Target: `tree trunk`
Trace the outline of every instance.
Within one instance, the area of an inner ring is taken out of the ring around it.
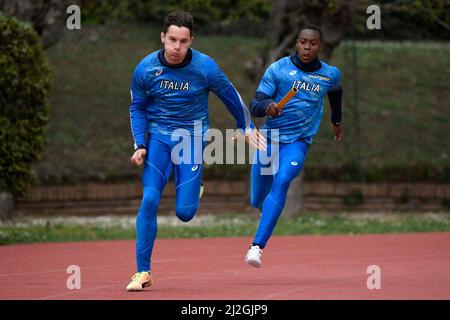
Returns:
[[[287,195],[286,204],[282,214],[285,216],[294,216],[299,214],[301,210],[303,203],[303,191],[302,185],[303,183],[302,174],[292,181],[289,188]]]
[[[12,216],[13,211],[14,207],[14,200],[12,195],[8,192],[0,192],[0,219],[3,220],[10,219]]]

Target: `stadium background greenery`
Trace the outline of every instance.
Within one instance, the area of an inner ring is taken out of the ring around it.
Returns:
[[[231,79],[247,103],[253,97],[257,84],[251,82],[245,73],[244,63],[260,55],[270,45],[264,36],[270,16],[270,0],[235,0],[219,1],[199,0],[166,1],[102,0],[85,0],[80,3],[82,10],[82,30],[66,30],[63,38],[45,52],[54,80],[50,101],[52,109],[43,157],[34,167],[39,183],[49,185],[53,184],[82,183],[90,181],[116,182],[139,178],[139,171],[129,165],[129,160],[132,150],[128,111],[129,97],[129,82],[133,69],[142,57],[160,47],[159,36],[164,14],[178,8],[184,8],[192,12],[196,18],[197,26],[193,47],[213,56]],[[344,39],[334,52],[331,62],[342,70],[344,85],[344,140],[339,144],[334,143],[329,127],[329,109],[327,105],[323,125],[306,161],[304,180],[362,181],[375,182],[431,182],[448,183],[450,179],[450,141],[446,138],[450,128],[449,91],[450,50],[448,32],[429,21],[429,15],[418,15],[413,8],[409,11],[383,13],[383,28],[375,33],[361,27],[362,22],[355,18]],[[33,95],[42,107],[38,118],[39,126],[28,126],[27,133],[15,125],[9,130],[6,122],[1,127],[2,136],[10,144],[2,144],[2,152],[27,159],[27,164],[38,159],[43,143],[48,107],[42,95]],[[209,166],[205,171],[205,178],[234,179],[245,179],[249,167],[235,164],[222,171],[222,166]],[[215,96],[211,95],[211,126],[222,129],[235,127],[232,118]],[[26,177],[24,184],[12,191],[18,196],[31,183],[33,175],[26,166],[20,167],[19,162],[4,155],[1,160],[15,164],[16,169]],[[50,75],[44,75],[37,82],[41,93],[48,92]],[[440,2],[435,13],[441,18],[445,16],[445,6]],[[21,139],[20,133],[33,136],[36,140]],[[349,106],[353,104],[358,99],[358,114]],[[19,147],[11,138],[31,145]],[[24,150],[36,150],[36,155],[25,155]],[[13,181],[2,178],[3,188]],[[3,85],[9,81],[4,73],[2,77]]]
[[[104,182],[139,181],[139,170],[130,166],[129,161],[132,149],[128,110],[129,100],[129,82],[133,69],[142,57],[160,47],[159,38],[163,15],[181,6],[195,14],[197,24],[193,47],[209,54],[217,60],[248,103],[253,96],[257,85],[245,75],[244,62],[261,55],[269,46],[265,34],[270,13],[269,0],[183,0],[179,1],[97,0],[81,0],[82,14],[82,30],[66,30],[63,38],[44,52],[31,28],[0,15],[1,46],[8,40],[14,47],[0,52],[0,104],[0,192],[7,188],[19,198],[34,181],[34,172],[29,169],[33,162],[38,182],[43,185],[74,184],[96,181]],[[428,16],[410,10],[402,13],[383,13],[382,31],[370,32],[364,26],[365,21],[354,20],[342,43],[334,52],[331,62],[342,70],[344,85],[344,140],[339,144],[335,143],[328,127],[329,109],[327,104],[323,124],[306,162],[304,180],[315,180],[389,182],[450,182],[450,141],[447,137],[450,128],[449,33],[430,21]],[[276,234],[347,234],[362,233],[448,231],[450,227],[449,214],[404,213],[396,215],[356,215],[306,212],[299,216],[284,219],[277,228]],[[134,239],[135,227],[115,225],[103,227],[95,222],[79,225],[54,221],[52,217],[44,218],[42,225],[35,222],[29,223],[20,219],[0,221],[0,244],[53,241],[115,239]],[[184,226],[161,225],[158,237],[252,236],[256,227],[255,217],[242,215],[223,215],[207,226]],[[249,167],[241,165],[227,166],[210,166],[205,171],[205,178],[232,179],[246,179]],[[234,127],[233,120],[221,102],[211,94],[211,126],[222,129]],[[19,94],[15,102],[4,103],[11,90]],[[448,9],[435,12],[448,23]],[[18,57],[21,65],[12,65],[9,54]],[[349,106],[358,101],[358,114]],[[444,1],[435,1],[437,7],[442,8]],[[53,86],[49,101],[45,98],[50,92],[53,77]],[[10,33],[13,24],[18,33]],[[412,1],[416,5],[427,1]],[[359,193],[349,200],[358,199]]]
[[[334,142],[329,127],[329,108],[327,104],[322,126],[306,162],[304,176],[305,180],[331,179],[339,181],[388,181],[407,182],[430,181],[444,183],[450,181],[450,140],[445,138],[450,130],[450,111],[446,103],[450,98],[450,86],[448,80],[450,45],[445,42],[357,42],[345,41],[335,51],[331,62],[342,70],[344,87],[344,139],[340,145]],[[118,24],[83,28],[80,32],[70,32],[57,44],[46,52],[55,77],[55,83],[51,101],[53,109],[46,152],[43,159],[36,167],[42,184],[69,183],[81,183],[85,181],[120,181],[138,177],[139,171],[129,165],[132,148],[128,111],[130,78],[136,64],[148,53],[159,48],[159,28]],[[245,74],[243,63],[258,55],[265,45],[264,39],[243,36],[197,35],[192,46],[213,56],[233,82],[247,103],[253,97],[257,84],[251,82]],[[221,102],[211,93],[210,117],[212,128],[234,128],[233,120]],[[245,165],[233,165],[222,171],[219,165],[208,167],[204,173],[206,178],[242,179],[249,170]],[[359,98],[358,120],[347,106],[353,102],[355,80],[357,81]],[[357,79],[349,62],[353,49],[357,52]],[[357,125],[361,128],[357,137],[354,131]]]
[[[15,197],[22,196],[35,179],[31,166],[41,155],[44,143],[49,111],[48,97],[52,81],[52,76],[48,65],[45,59],[45,55],[38,36],[31,26],[22,23],[12,18],[7,17],[0,12],[0,45],[2,49],[0,53],[0,182],[0,191],[9,191]]]

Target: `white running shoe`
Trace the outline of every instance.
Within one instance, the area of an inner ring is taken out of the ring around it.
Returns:
[[[252,245],[248,251],[244,259],[247,264],[256,268],[260,268],[261,266],[261,259],[262,251],[258,245]]]

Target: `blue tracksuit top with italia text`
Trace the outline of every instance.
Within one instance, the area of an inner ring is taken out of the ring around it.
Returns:
[[[164,51],[160,50],[152,53],[145,57],[137,66],[134,71],[131,82],[131,103],[129,107],[131,127],[135,146],[146,145],[146,132],[152,132],[170,135],[175,130],[180,130],[192,135],[198,135],[199,131],[193,127],[201,123],[201,135],[205,134],[209,128],[208,105],[208,96],[210,91],[214,92],[222,101],[235,119],[237,128],[247,130],[254,127],[252,123],[250,114],[245,104],[236,89],[214,60],[207,55],[193,49],[188,49],[187,55],[183,63],[179,65],[168,65],[164,58]]]
[[[309,72],[303,71],[294,64],[289,57],[285,57],[270,65],[267,69],[262,79],[257,90],[271,97],[278,103],[294,86],[298,89],[297,94],[283,107],[281,115],[274,117],[268,117],[262,129],[267,129],[269,134],[271,129],[278,129],[279,136],[274,140],[285,143],[289,143],[301,139],[311,144],[318,131],[323,115],[323,103],[325,95],[330,91],[335,91],[341,87],[340,72],[338,68],[329,65],[320,60],[321,66],[317,71]]]

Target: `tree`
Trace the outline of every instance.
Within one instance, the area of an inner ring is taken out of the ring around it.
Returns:
[[[40,37],[44,48],[47,48],[55,44],[62,36],[65,28],[66,14],[66,10],[69,5],[78,3],[78,1],[60,0],[0,0],[0,8],[6,15],[15,17],[20,20],[31,24]]]
[[[51,71],[46,61],[43,49],[36,32],[27,24],[20,22],[14,18],[8,17],[0,12],[0,70],[3,70],[0,74],[0,192],[7,192],[16,198],[24,195],[33,182],[32,164],[39,159],[43,146],[49,111],[48,98],[52,80]]]

